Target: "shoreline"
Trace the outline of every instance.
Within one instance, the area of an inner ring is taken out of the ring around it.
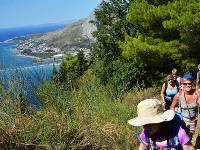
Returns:
[[[29,55],[25,55],[20,53],[16,56],[22,56],[35,59],[42,59],[39,57]],[[20,50],[15,50],[18,51]]]
[[[56,59],[51,57],[43,59],[43,58],[35,56],[22,54],[21,53],[19,49],[15,48],[16,53],[17,52],[16,56],[21,56],[35,59],[32,61],[35,63],[46,62],[44,61],[55,60],[53,59],[58,60],[62,60],[62,58],[58,58]],[[11,41],[13,40],[11,39],[7,40],[4,40],[6,41],[0,42],[1,43],[9,43],[13,44],[13,42],[16,46],[18,44]]]
[[[60,61],[63,59],[61,58],[51,58],[53,57],[45,58],[44,59],[39,57],[29,55],[19,54],[18,55],[18,56],[22,56],[30,58],[33,58],[33,63],[42,63],[48,61]]]
[[[18,56],[22,57],[20,56],[28,58],[32,58],[33,60],[32,59],[33,64],[38,64],[49,61],[60,61],[63,59],[61,58],[51,58],[53,57],[46,58],[42,58],[35,56],[28,55],[22,54],[21,53],[19,49],[15,48],[14,49],[16,53],[17,51],[16,56]],[[3,41],[5,42],[0,42],[1,43],[6,43],[15,44],[16,46],[17,43],[10,42],[6,41],[7,42]]]

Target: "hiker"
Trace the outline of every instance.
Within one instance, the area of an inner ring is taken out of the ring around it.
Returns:
[[[170,108],[173,109],[178,106],[178,110],[182,116],[184,121],[185,121],[186,126],[190,129],[191,137],[195,131],[196,127],[198,114],[199,102],[199,91],[194,88],[193,87],[194,78],[189,74],[187,74],[183,76],[183,89],[181,93],[176,94],[173,100],[172,104]]]
[[[172,71],[172,75],[174,79],[174,81],[177,81],[179,86],[179,89],[181,89],[182,78],[178,76],[177,75],[178,72],[176,68],[173,68]]]
[[[171,104],[174,96],[178,93],[179,90],[177,81],[174,81],[173,77],[172,75],[168,75],[167,78],[167,82],[163,83],[161,91],[161,99],[163,103],[163,105],[165,109],[166,110],[170,109]]]
[[[139,137],[140,139],[140,143],[139,150],[170,150],[168,149],[179,150],[181,149],[186,150],[195,150],[190,141],[190,138],[186,131],[185,131],[183,122],[178,115],[176,115],[174,110],[171,110],[163,111],[161,102],[157,99],[148,99],[141,101],[137,106],[137,111],[138,117],[136,117],[128,121],[129,124],[135,126],[143,126],[143,129]]]
[[[198,70],[196,78],[196,89],[200,90],[200,63],[198,66]]]

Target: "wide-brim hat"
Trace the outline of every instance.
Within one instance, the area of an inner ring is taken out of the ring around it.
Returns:
[[[138,104],[137,109],[138,117],[136,117],[132,119],[128,120],[128,122],[130,125],[137,126],[142,126],[148,124],[159,123],[167,121],[171,121],[174,118],[175,112],[174,110],[168,110],[164,112],[160,101],[156,99],[147,99],[142,101]]]

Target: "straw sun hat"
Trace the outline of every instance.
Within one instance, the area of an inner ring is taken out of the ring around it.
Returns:
[[[137,111],[138,117],[136,117],[128,121],[128,123],[134,126],[141,126],[147,124],[160,123],[166,121],[171,121],[174,117],[175,113],[174,110],[168,110],[164,112],[163,111],[162,105],[160,101],[156,99],[148,99],[141,101],[137,106]]]

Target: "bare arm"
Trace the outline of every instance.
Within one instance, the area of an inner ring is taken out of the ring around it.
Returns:
[[[165,103],[164,95],[165,93],[165,83],[163,83],[161,91],[160,95],[161,93],[161,99],[164,106]]]
[[[187,143],[189,144],[183,145],[183,150],[195,150],[194,145],[193,147],[191,143]]]
[[[196,88],[198,91],[199,87],[199,76],[197,71],[196,83]]]
[[[197,88],[195,91],[195,93],[198,97],[198,105],[200,108],[200,92]]]
[[[140,143],[139,150],[149,150],[144,144]]]
[[[177,108],[178,105],[178,99],[180,95],[180,93],[177,93],[174,97],[172,103],[170,107],[170,109],[174,110],[176,106]]]

